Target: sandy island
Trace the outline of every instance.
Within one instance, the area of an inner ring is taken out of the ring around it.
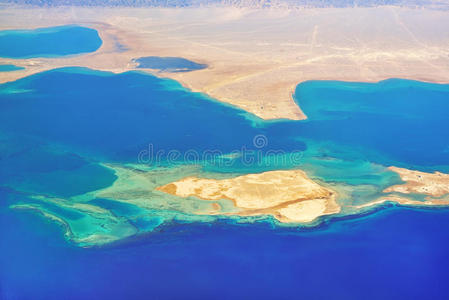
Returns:
[[[282,223],[306,223],[314,221],[321,216],[339,213],[346,205],[342,206],[336,202],[337,193],[313,181],[302,170],[294,170],[290,171],[273,171],[257,174],[250,174],[228,179],[219,180],[193,177],[187,177],[178,181],[161,186],[157,190],[184,198],[192,196],[200,199],[214,201],[222,199],[230,200],[239,211],[235,213],[223,213],[227,215],[235,214],[242,216],[265,215],[272,215]],[[390,171],[397,172],[405,183],[400,185],[395,185],[387,188],[382,192],[390,194],[368,203],[350,207],[357,210],[373,207],[388,202],[392,202],[408,206],[449,206],[449,175],[440,172],[428,173],[389,166]],[[422,194],[428,196],[423,200],[415,200],[399,194]],[[221,214],[218,206],[216,211],[210,214]]]
[[[0,59],[0,64],[13,64],[27,69],[13,72],[0,72],[0,82],[12,81],[42,71],[65,66],[79,66],[116,73],[137,69],[133,59],[145,56],[164,56],[181,57],[209,66],[205,69],[181,73],[163,73],[147,69],[143,71],[176,80],[193,91],[202,92],[220,101],[232,104],[264,119],[302,119],[306,117],[292,98],[296,84],[308,80],[336,80],[373,82],[393,77],[445,83],[449,82],[449,31],[440,28],[449,28],[449,11],[392,7],[364,8],[257,9],[228,7],[178,8],[101,8],[97,7],[17,8],[13,6],[0,10],[0,29],[22,29],[71,24],[78,24],[97,29],[104,43],[95,53],[55,58],[11,59]]]
[[[250,222],[272,216],[288,227],[300,225],[313,226],[319,223],[321,215],[355,215],[372,209],[387,202],[412,207],[449,207],[449,174],[423,172],[391,167],[390,170],[399,173],[405,182],[399,185],[393,185],[384,190],[385,195],[365,203],[353,204],[353,199],[337,183],[330,188],[309,178],[303,170],[282,170],[224,178],[217,174],[222,179],[201,178],[197,177],[199,167],[191,165],[173,168],[149,168],[144,165],[125,165],[103,164],[107,168],[113,170],[118,179],[110,186],[65,199],[42,196],[33,196],[37,203],[13,204],[11,208],[29,210],[39,213],[45,217],[62,225],[65,230],[67,238],[82,246],[102,245],[135,235],[137,231],[132,222],[140,219],[150,221],[154,229],[165,223],[173,220],[191,222],[210,222],[222,217],[243,217],[242,222]],[[131,215],[124,217],[117,216],[110,210],[92,203],[91,199],[106,199],[133,206],[136,211]],[[59,213],[62,211],[75,212],[83,217],[70,218]],[[247,216],[256,216],[248,220]]]
[[[285,223],[296,222],[304,223],[311,222],[321,216],[340,212],[340,207],[336,202],[336,193],[331,190],[320,185],[308,178],[306,174],[300,170],[290,171],[273,171],[256,174],[250,174],[228,179],[217,180],[194,177],[190,177],[156,188],[160,191],[181,197],[193,196],[205,200],[213,200],[227,199],[232,201],[239,210],[236,214],[242,216],[265,215],[272,215],[280,221]]]

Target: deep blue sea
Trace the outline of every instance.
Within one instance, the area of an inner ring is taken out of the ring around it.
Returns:
[[[64,236],[68,229],[76,233],[102,224],[85,222],[83,211],[39,200],[35,195],[65,199],[111,186],[118,176],[102,163],[121,165],[142,163],[142,154],[151,144],[153,152],[175,150],[182,154],[192,151],[200,155],[211,150],[229,153],[236,150],[293,153],[302,153],[300,161],[272,161],[268,164],[250,163],[237,158],[232,165],[217,165],[201,162],[202,171],[230,174],[299,167],[327,184],[342,184],[352,192],[345,201],[362,202],[378,196],[385,187],[399,180],[393,173],[379,170],[392,165],[428,171],[449,171],[449,86],[395,79],[374,84],[319,81],[304,82],[298,86],[294,97],[309,118],[305,121],[263,121],[240,110],[184,89],[176,82],[137,72],[114,74],[79,68],[64,68],[38,74],[13,82],[0,85],[0,299],[9,299],[274,299],[449,299],[447,254],[449,250],[449,209],[412,209],[389,204],[362,215],[328,218],[315,228],[283,227],[268,221],[246,223],[224,218],[188,222],[179,218],[164,222],[153,231],[131,216],[142,212],[142,208],[105,199],[90,199],[89,203],[111,211],[114,216],[137,230],[135,235],[105,246],[83,248]],[[30,204],[65,220],[65,227],[33,211],[11,209],[14,204]],[[184,155],[175,159],[179,165],[191,163]],[[256,136],[263,137],[263,148],[254,141]],[[156,162],[146,157],[149,164]],[[158,211],[145,211],[157,215]]]

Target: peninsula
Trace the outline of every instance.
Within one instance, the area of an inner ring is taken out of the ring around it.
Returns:
[[[439,172],[429,173],[395,167],[389,167],[390,170],[397,173],[406,184],[392,186],[384,190],[385,193],[391,192],[395,192],[407,194],[414,193],[418,194],[422,194],[434,197],[440,197],[444,195],[449,194],[449,174]]]

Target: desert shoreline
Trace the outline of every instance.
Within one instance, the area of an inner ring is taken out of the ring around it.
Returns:
[[[31,8],[10,7],[0,11],[0,30],[13,29],[27,29],[76,24],[96,29],[104,44],[96,52],[55,58],[8,59],[0,57],[0,64],[12,64],[26,68],[17,72],[0,72],[0,83],[9,82],[48,70],[65,67],[85,67],[96,70],[117,73],[138,70],[163,78],[173,79],[189,90],[202,93],[213,99],[242,109],[264,120],[288,119],[293,120],[303,120],[307,118],[293,97],[298,84],[312,80],[329,80],[373,83],[392,78],[397,78],[444,84],[449,83],[449,51],[446,46],[449,41],[449,33],[437,32],[432,25],[449,26],[449,12],[426,9],[417,9],[393,7],[357,8],[256,9],[224,8],[225,13],[212,7],[182,9],[176,8],[104,8],[97,10],[83,7]],[[161,72],[137,67],[131,60],[146,56],[165,56],[180,57],[208,65],[207,69],[178,73]],[[340,21],[357,12],[361,17],[344,25]],[[418,18],[427,24],[422,28],[410,27]],[[379,28],[376,19],[382,17],[389,26]],[[181,12],[184,20],[173,21]],[[369,33],[376,33],[374,41]]]

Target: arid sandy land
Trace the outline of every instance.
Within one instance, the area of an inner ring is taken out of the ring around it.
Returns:
[[[423,194],[434,197],[440,197],[444,195],[449,194],[449,174],[441,173],[442,172],[429,173],[395,167],[390,167],[389,169],[399,174],[401,178],[405,183],[401,185],[396,185],[388,188],[383,192],[396,192],[406,194],[414,193],[419,194]]]
[[[382,191],[385,193],[395,193],[379,199],[362,205],[356,206],[357,209],[373,206],[387,202],[395,202],[402,205],[415,206],[449,206],[449,174],[438,172],[430,173],[391,166],[389,169],[398,174],[403,182],[405,183],[391,186]],[[426,195],[426,198],[422,201],[406,198],[411,194],[417,194]]]
[[[175,79],[191,90],[205,93],[220,101],[232,104],[265,119],[303,119],[304,115],[291,98],[297,83],[308,80],[334,80],[374,82],[389,78],[402,78],[444,83],[449,81],[449,11],[387,7],[377,8],[275,9],[213,8],[45,8],[23,9],[5,6],[0,12],[0,29],[24,29],[69,24],[80,24],[97,29],[104,43],[96,53],[60,58],[0,59],[0,63],[10,63],[26,67],[26,70],[0,73],[0,82],[11,81],[37,72],[65,66],[82,66],[104,71],[121,72],[136,69],[132,59],[143,56],[171,56],[182,57],[209,65],[207,69],[183,73],[156,73],[157,76]]]
[[[219,180],[190,177],[159,187],[158,190],[174,195],[182,197],[194,196],[206,200],[215,200],[226,199],[231,200],[240,211],[236,214],[244,216],[270,214],[282,222],[310,222],[323,215],[334,214],[340,212],[340,206],[335,202],[336,192],[330,190],[309,179],[303,171],[299,170],[273,171],[257,174],[250,174],[228,179]]]
[[[354,206],[337,202],[338,198],[337,192],[324,186],[312,180],[302,170],[274,171],[240,176],[233,178],[220,180],[194,177],[189,177],[158,187],[157,190],[184,198],[192,196],[203,200],[216,201],[223,199],[230,200],[239,211],[231,214],[236,214],[242,216],[265,215],[272,215],[282,223],[306,223],[314,221],[320,216],[338,214],[346,208],[352,208],[351,213],[358,213],[360,210],[377,206],[386,202],[394,202],[401,205],[422,207],[449,206],[449,174],[437,172],[429,173],[394,167],[389,167],[390,170],[399,174],[404,184],[391,186],[384,190],[385,195],[373,201]],[[419,200],[413,199],[409,194],[420,195],[426,195],[425,199]],[[219,207],[212,214],[222,214]]]

